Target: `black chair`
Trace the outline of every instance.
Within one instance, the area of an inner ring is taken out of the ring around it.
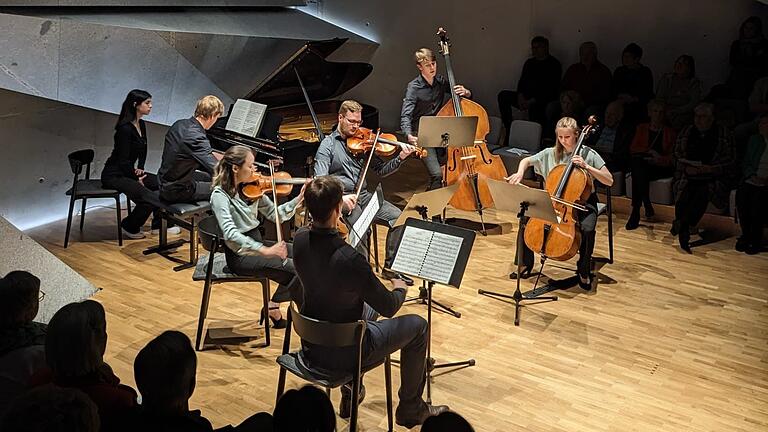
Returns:
[[[203,331],[208,310],[212,285],[227,282],[256,282],[262,284],[263,309],[268,312],[269,306],[270,283],[268,277],[250,276],[242,276],[231,273],[226,266],[225,254],[219,253],[225,248],[222,234],[215,216],[210,216],[201,220],[197,227],[200,241],[205,249],[209,251],[209,255],[198,259],[193,276],[194,281],[205,281],[202,297],[195,343],[195,349],[199,351],[203,349],[205,342]],[[265,316],[265,342],[263,346],[266,347],[270,345],[270,319]]]
[[[180,271],[189,268],[195,267],[198,260],[198,234],[197,225],[200,219],[207,216],[210,210],[210,201],[201,201],[189,203],[167,203],[160,200],[158,193],[153,204],[159,208],[160,227],[157,245],[148,248],[143,251],[144,255],[156,253],[181,264],[174,267],[173,271]],[[169,221],[189,232],[189,241],[190,245],[188,261],[169,256],[169,253],[188,242],[182,238],[168,243],[167,230]]]
[[[331,390],[352,381],[352,396],[349,432],[357,431],[358,405],[358,400],[362,374],[384,364],[388,423],[388,432],[393,430],[392,390],[391,381],[391,362],[389,354],[382,362],[367,368],[362,369],[362,343],[366,329],[366,321],[360,320],[350,323],[332,323],[316,320],[302,315],[295,310],[292,302],[288,312],[288,324],[285,335],[282,354],[276,361],[280,365],[280,369],[276,400],[279,400],[284,391],[286,375],[287,371],[315,385],[325,388],[330,398]],[[295,330],[298,336],[304,341],[317,345],[332,347],[355,347],[355,361],[356,367],[354,371],[334,371],[322,370],[310,367],[305,362],[301,351],[289,352],[290,348],[291,326]]]
[[[94,152],[91,148],[70,153],[68,156],[69,163],[73,174],[73,185],[70,189],[66,191],[66,195],[70,196],[70,202],[65,236],[64,247],[68,247],[69,238],[71,229],[74,205],[76,200],[82,200],[80,221],[79,226],[82,232],[84,224],[87,199],[104,198],[110,198],[115,200],[116,204],[116,216],[118,240],[119,246],[122,246],[121,214],[120,192],[116,190],[104,188],[100,179],[90,179],[90,167],[94,157]],[[80,179],[83,169],[85,165],[85,172],[84,179]]]

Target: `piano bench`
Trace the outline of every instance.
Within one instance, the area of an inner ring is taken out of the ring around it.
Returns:
[[[144,256],[155,253],[181,264],[173,268],[174,272],[195,267],[197,260],[197,248],[198,244],[197,231],[197,223],[210,212],[210,205],[209,201],[199,201],[192,203],[163,203],[159,208],[159,215],[161,220],[158,245],[149,248],[143,251]],[[168,242],[167,236],[168,222],[171,222],[182,229],[189,232],[189,241],[190,245],[189,254],[189,260],[185,261],[171,256],[169,252],[176,249],[188,241],[181,239],[172,242]]]

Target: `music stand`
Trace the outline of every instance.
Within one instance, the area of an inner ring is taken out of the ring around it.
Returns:
[[[522,268],[525,218],[527,216],[541,219],[554,224],[559,223],[553,207],[549,193],[545,190],[530,188],[522,184],[516,185],[509,184],[505,182],[488,179],[488,185],[497,209],[510,212],[518,212],[517,217],[519,222],[517,240],[517,266],[516,291],[511,295],[479,289],[478,294],[511,299],[515,301],[515,325],[519,327],[519,319],[520,303],[527,300],[546,301],[558,301],[558,296],[551,296],[535,297],[523,296],[520,289]]]
[[[459,289],[475,238],[475,232],[461,228],[408,217],[405,223],[403,234],[398,242],[392,270],[423,280],[427,284],[428,328],[426,380],[427,392],[426,402],[431,404],[431,374],[434,369],[450,367],[468,367],[476,365],[474,359],[456,362],[437,364],[431,356],[431,344],[432,290],[436,282]]]
[[[408,218],[421,219],[427,221],[432,217],[441,214],[443,210],[459,186],[455,184],[450,186],[421,193],[417,193],[412,196],[395,223],[395,226],[403,225]],[[426,282],[424,282],[417,297],[406,298],[405,302],[410,302],[414,301],[423,304],[427,304],[427,289]],[[461,313],[433,299],[432,303],[444,312],[451,314],[457,318],[461,318]]]

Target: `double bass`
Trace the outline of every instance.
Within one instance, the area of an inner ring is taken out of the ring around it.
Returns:
[[[451,63],[449,43],[447,33],[443,28],[439,28],[437,34],[439,38],[440,51],[444,58],[451,92],[451,99],[438,111],[437,116],[478,116],[478,124],[475,135],[474,145],[462,147],[449,147],[447,153],[447,160],[445,172],[445,182],[447,186],[458,183],[459,187],[449,203],[455,208],[470,211],[477,211],[481,219],[482,233],[486,234],[483,219],[483,209],[493,206],[493,200],[486,179],[502,180],[508,175],[500,157],[492,154],[487,148],[485,140],[490,128],[487,112],[480,104],[457,95],[454,89],[456,82]]]
[[[573,257],[578,251],[581,244],[581,231],[575,216],[575,210],[587,210],[583,205],[592,193],[592,176],[583,168],[574,165],[572,158],[581,152],[585,138],[595,130],[596,116],[590,116],[588,124],[583,127],[571,157],[567,163],[555,166],[547,176],[545,186],[551,197],[559,223],[555,224],[536,218],[532,218],[526,223],[524,240],[528,248],[544,257],[559,261],[565,261]]]

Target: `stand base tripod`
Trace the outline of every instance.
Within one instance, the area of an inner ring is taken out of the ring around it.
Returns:
[[[428,297],[429,296],[428,291],[426,287],[422,286],[419,291],[419,295],[415,297],[407,298],[403,303],[411,302],[415,302],[423,305],[427,305],[429,300]],[[432,299],[431,301],[433,305],[443,312],[452,315],[457,318],[461,318],[461,313],[446,305],[436,300]]]

